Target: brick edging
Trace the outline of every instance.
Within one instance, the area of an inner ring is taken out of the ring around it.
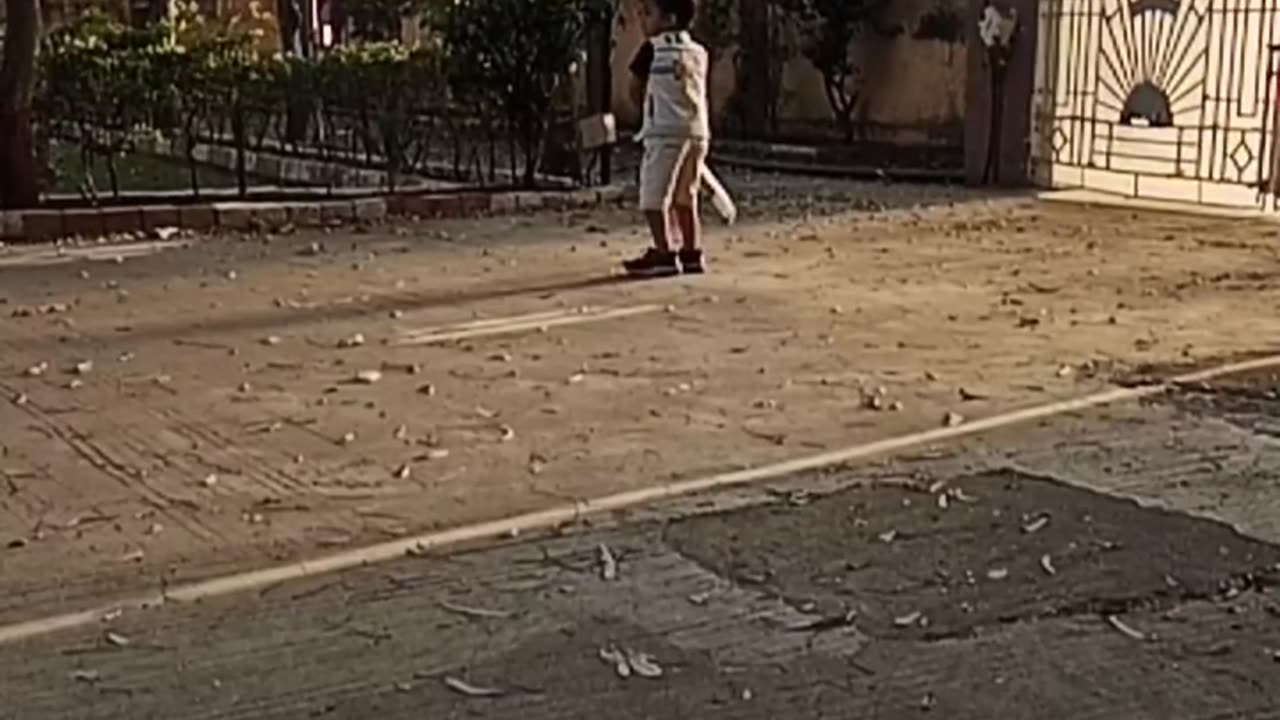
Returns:
[[[515,213],[592,207],[621,201],[624,191],[619,185],[566,191],[542,191],[401,194],[351,199],[277,201],[273,202],[210,202],[185,205],[145,205],[93,208],[43,209],[0,212],[0,241],[13,243],[50,241],[72,236],[93,237],[111,234],[150,232],[166,227],[200,231],[220,230],[269,232],[290,227],[336,226],[352,222],[376,222],[389,216],[402,215],[429,218],[462,218]]]

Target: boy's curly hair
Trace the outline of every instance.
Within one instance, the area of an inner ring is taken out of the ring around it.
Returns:
[[[674,18],[680,29],[689,29],[692,25],[697,13],[697,0],[653,0],[659,12]]]

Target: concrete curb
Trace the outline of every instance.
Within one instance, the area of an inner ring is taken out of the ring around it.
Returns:
[[[0,212],[0,241],[11,243],[52,241],[72,236],[89,237],[154,231],[164,227],[204,231],[216,230],[269,232],[289,227],[337,226],[360,222],[376,222],[391,216],[414,216],[422,218],[460,218],[591,207],[620,202],[625,192],[620,185],[564,191],[547,191],[432,193],[410,193],[349,199],[309,199],[262,202],[204,202],[189,204],[161,204],[92,208],[41,209]]]

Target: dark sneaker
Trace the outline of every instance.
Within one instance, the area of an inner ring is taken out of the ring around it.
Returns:
[[[704,274],[705,268],[702,250],[681,250],[678,256],[681,267],[684,273],[689,274]]]
[[[645,254],[635,259],[623,262],[623,267],[627,274],[636,277],[662,277],[675,275],[680,272],[675,253],[654,248],[650,248]]]

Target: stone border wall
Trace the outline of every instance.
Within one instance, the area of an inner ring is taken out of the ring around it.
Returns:
[[[337,226],[349,223],[381,221],[392,215],[428,218],[456,218],[592,207],[621,201],[625,192],[619,186],[564,191],[487,193],[477,192],[440,194],[399,194],[382,197],[264,202],[210,202],[181,205],[146,205],[96,208],[46,209],[0,212],[0,241],[11,243],[51,241],[73,236],[86,237],[155,231],[160,228],[178,228],[200,231],[222,230],[271,232],[289,227]]]

